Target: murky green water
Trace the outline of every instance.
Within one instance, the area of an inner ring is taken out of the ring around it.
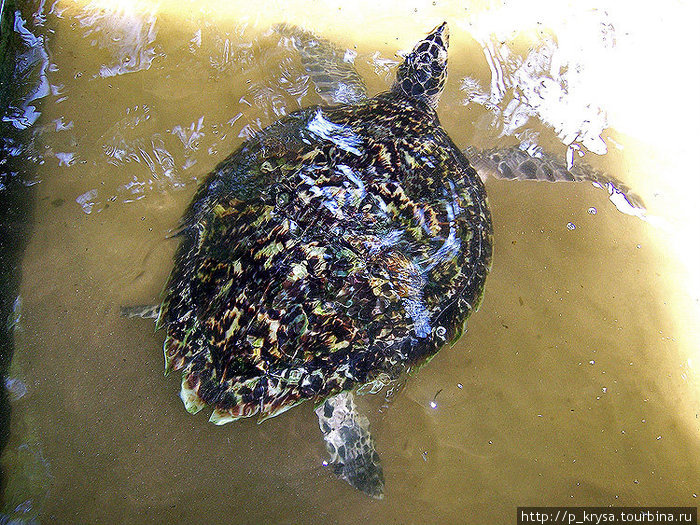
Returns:
[[[359,400],[369,415],[387,478],[386,499],[374,502],[338,480],[322,465],[325,454],[315,414],[304,404],[261,425],[247,421],[216,427],[182,409],[177,376],[163,377],[162,336],[150,322],[120,319],[119,305],[155,303],[169,273],[176,241],[166,239],[206,172],[247,137],[284,114],[319,101],[296,56],[275,34],[266,33],[271,10],[241,19],[212,9],[182,13],[164,7],[115,9],[56,2],[27,24],[47,39],[49,92],[40,103],[41,117],[31,128],[30,150],[37,158],[33,227],[22,265],[21,312],[14,328],[16,349],[10,376],[24,384],[12,404],[12,432],[4,461],[10,478],[4,499],[16,505],[31,499],[31,510],[20,506],[15,514],[61,523],[513,523],[517,505],[696,505],[700,486],[700,390],[697,374],[698,295],[678,247],[692,242],[675,236],[686,209],[676,200],[690,177],[663,178],[668,151],[649,150],[644,138],[608,129],[595,92],[579,91],[575,54],[565,48],[565,35],[531,25],[507,39],[474,33],[483,5],[464,13],[451,6],[450,79],[438,113],[456,143],[489,146],[535,142],[564,159],[568,144],[606,154],[585,159],[637,188],[661,227],[618,212],[602,191],[589,185],[487,181],[495,231],[494,264],[481,310],[471,318],[467,335],[421,370],[387,408],[379,398]],[[373,94],[389,87],[397,48],[407,48],[446,14],[439,7],[419,5],[417,13],[368,17],[362,30],[339,15],[324,35],[357,52],[356,64]],[[591,9],[581,10],[593,29],[588,45],[602,53],[624,47],[624,32],[614,32],[618,20]],[[300,24],[313,17],[306,8],[296,18],[280,8],[280,17]],[[327,6],[318,20],[332,19],[333,9]],[[493,84],[499,63],[503,89]]]

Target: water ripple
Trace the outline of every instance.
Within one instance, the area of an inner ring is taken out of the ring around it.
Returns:
[[[484,89],[476,78],[466,77],[461,81],[461,89],[466,95],[463,104],[476,103],[482,105],[496,114],[494,124],[499,127],[501,136],[518,136],[526,127],[530,118],[537,118],[552,127],[561,141],[569,146],[577,142],[590,151],[599,154],[605,154],[608,148],[600,135],[607,126],[606,112],[591,100],[590,93],[582,80],[582,70],[584,66],[571,57],[570,50],[562,50],[553,38],[544,38],[525,54],[518,54],[512,41],[505,41],[496,35],[478,38],[482,47],[485,59],[491,71],[491,80],[489,90]],[[609,42],[612,36],[608,35],[604,42]]]
[[[98,76],[105,78],[148,69],[157,55],[154,43],[157,35],[156,22],[156,16],[157,6],[153,5],[148,9],[144,8],[140,10],[133,5],[125,6],[116,6],[109,10],[95,2],[91,2],[83,8],[82,13],[76,17],[85,31],[85,38],[91,38],[91,45],[108,51],[111,55],[111,59],[100,66]]]
[[[14,30],[22,42],[24,50],[15,57],[15,71],[14,77],[21,85],[19,91],[23,93],[20,100],[11,102],[3,117],[3,121],[10,122],[16,129],[27,129],[35,123],[40,114],[36,107],[33,103],[47,96],[52,91],[47,77],[47,71],[49,67],[49,58],[44,46],[44,39],[42,35],[36,36],[31,32],[18,10],[14,17]]]

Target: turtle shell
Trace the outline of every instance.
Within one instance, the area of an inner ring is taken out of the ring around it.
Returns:
[[[480,301],[492,254],[492,225],[484,188],[478,175],[441,126],[435,111],[425,104],[389,92],[355,105],[315,106],[293,113],[260,132],[219,164],[200,187],[183,219],[182,237],[158,322],[168,330],[164,347],[167,368],[182,371],[182,398],[192,413],[207,404],[214,408],[213,421],[220,423],[256,414],[268,418],[306,399],[319,400],[370,381],[383,371],[392,374],[405,366],[424,362],[460,335],[467,318]]]

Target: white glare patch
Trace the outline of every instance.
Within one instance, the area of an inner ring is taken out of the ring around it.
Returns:
[[[97,189],[92,189],[81,195],[76,198],[76,202],[81,206],[85,214],[90,214],[95,204],[96,203],[92,201],[97,197]]]
[[[568,222],[567,225],[567,229],[570,230],[574,230],[576,229],[576,225],[574,223],[570,222]]]
[[[190,48],[192,50],[193,47],[200,48],[202,43],[202,32],[200,27],[194,34],[193,38],[189,40],[191,45]]]
[[[16,378],[6,377],[5,380],[5,389],[9,394],[11,401],[16,401],[26,395],[28,390],[24,382]]]
[[[354,64],[355,59],[357,56],[357,52],[353,51],[355,50],[346,49],[344,54],[343,61],[346,63]]]
[[[356,103],[360,100],[355,89],[347,84],[340,82],[336,87],[333,93],[332,100],[335,102],[350,104]]]
[[[591,151],[602,155],[608,149],[601,136],[602,132],[607,126],[607,118],[594,74],[614,57],[612,50],[615,35],[606,13],[593,13],[584,17],[576,17],[573,26],[567,25],[557,32],[557,38],[544,38],[525,55],[513,43],[519,27],[523,28],[523,18],[532,18],[532,12],[525,13],[513,20],[513,7],[506,9],[491,9],[470,21],[469,31],[482,46],[485,60],[491,71],[490,86],[481,87],[478,82],[468,77],[462,80],[461,90],[466,94],[463,104],[477,103],[496,114],[494,125],[499,126],[502,135],[513,135],[524,127],[532,117],[552,127],[564,145],[568,145],[575,141]],[[603,37],[598,39],[581,38],[593,31]],[[595,58],[592,63],[587,57]]]
[[[336,124],[324,118],[322,111],[319,108],[307,125],[307,129],[317,136],[321,138],[332,142],[344,150],[359,156],[361,153],[358,148],[362,142],[348,127]]]
[[[357,186],[357,190],[351,190],[357,202],[361,201],[366,195],[366,191],[364,183],[357,175],[355,175],[349,167],[343,164],[342,165],[338,165],[338,169],[353,183]]]
[[[66,124],[63,121],[63,117],[61,117],[52,121],[55,123],[56,129],[56,131],[59,131],[72,129],[74,125],[73,121],[71,121]]]
[[[637,207],[630,203],[625,194],[616,187],[613,183],[609,182],[602,184],[596,182],[592,182],[594,187],[603,189],[607,191],[609,195],[609,199],[619,211],[625,214],[636,217],[656,227],[663,228],[670,232],[671,227],[667,221],[660,217],[648,214],[644,209]]]
[[[420,338],[425,338],[429,337],[432,330],[430,323],[430,314],[422,300],[422,286],[420,289],[411,291],[410,296],[403,301],[404,307],[407,313],[413,321],[416,335]]]
[[[75,153],[69,152],[56,152],[55,155],[59,162],[59,166],[70,166],[74,164],[75,160]]]
[[[438,405],[437,405],[436,401],[432,400],[429,404],[432,409],[436,409]]]
[[[202,115],[197,122],[193,122],[186,128],[179,125],[174,126],[170,133],[177,136],[187,150],[197,150],[199,146],[199,140],[204,137],[204,132],[202,132],[204,118]]]
[[[92,45],[108,52],[110,56],[100,68],[99,77],[106,78],[148,69],[158,54],[155,42],[157,34],[157,18],[155,5],[125,5],[119,2],[106,7],[89,2],[76,17],[84,31],[84,36],[90,38]]]
[[[26,27],[27,23],[22,17],[20,11],[16,11],[14,18],[14,33],[24,42],[25,51],[17,56],[15,66],[18,74],[22,77],[31,78],[30,83],[34,86],[18,108],[10,104],[2,117],[2,121],[9,122],[17,129],[26,129],[34,124],[41,114],[32,103],[50,94],[51,88],[47,75],[49,68],[49,59],[45,50],[44,36],[36,36]],[[3,2],[3,12],[5,11]]]

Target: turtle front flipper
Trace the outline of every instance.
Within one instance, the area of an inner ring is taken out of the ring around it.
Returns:
[[[326,442],[326,446],[331,458],[330,463],[336,475],[345,480],[352,486],[377,499],[383,499],[384,478],[379,456],[374,447],[374,443],[369,430],[369,421],[365,416],[357,412],[354,401],[354,395],[350,392],[343,392],[324,401],[316,410],[320,426]]]
[[[590,182],[608,192],[612,202],[621,212],[643,218],[646,210],[642,199],[637,195],[624,183],[613,177],[584,163],[578,163],[569,169],[562,163],[551,156],[538,150],[537,156],[532,156],[527,152],[517,147],[499,148],[484,150],[469,146],[463,152],[471,164],[477,171],[483,179],[491,176],[502,179],[517,180],[531,180],[553,182]]]
[[[329,104],[345,103],[350,104],[358,103],[367,98],[367,89],[346,51],[340,49],[332,43],[298,27],[287,24],[279,24],[273,29],[290,40],[295,49],[299,52],[303,65],[320,96]]]

